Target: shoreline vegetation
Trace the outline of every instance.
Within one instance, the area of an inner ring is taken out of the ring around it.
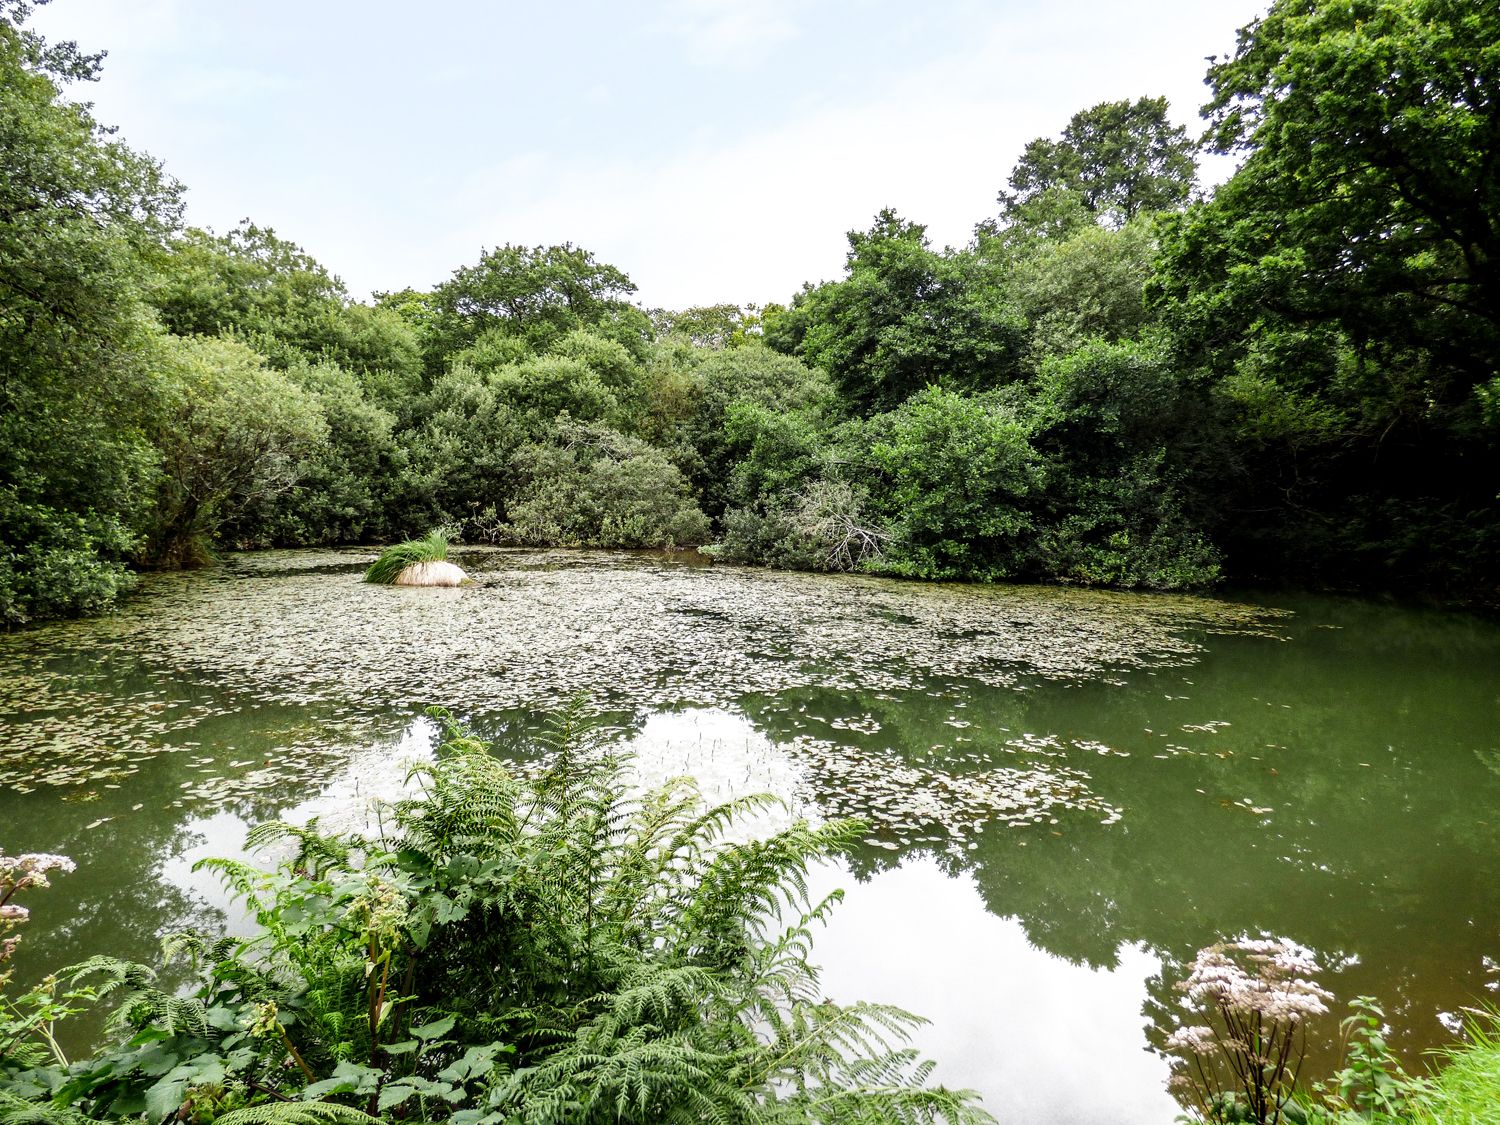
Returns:
[[[1209,67],[1202,139],[1174,123],[1161,97],[1096,104],[1028,144],[966,245],[937,249],[922,225],[886,209],[849,238],[843,277],[805,286],[784,304],[647,309],[627,274],[575,245],[492,247],[438,285],[354,299],[335,275],[278,233],[249,221],[223,234],[182,225],[182,186],[93,118],[80,86],[99,77],[101,57],[28,31],[26,4],[0,0],[0,156],[6,163],[0,221],[0,618],[7,626],[107,609],[143,569],[197,566],[228,549],[398,542],[445,525],[463,542],[585,547],[711,547],[728,562],[945,580],[1043,582],[1173,590],[1232,583],[1382,591],[1482,606],[1500,599],[1500,292],[1493,267],[1500,210],[1497,109],[1499,13],[1432,0],[1279,0]],[[1197,153],[1234,154],[1240,168],[1212,191],[1197,182]]]
[[[385,809],[377,835],[323,834],[316,825],[267,824],[251,833],[249,848],[278,850],[284,858],[269,871],[239,861],[203,860],[260,924],[249,940],[186,932],[165,939],[165,960],[187,969],[192,991],[164,991],[155,968],[97,956],[13,1000],[0,988],[0,1121],[6,1124],[165,1119],[234,1125],[371,1125],[375,1120],[450,1121],[458,1125],[567,1122],[933,1122],[986,1125],[975,1094],[930,1084],[932,1066],[906,1044],[919,1019],[890,1005],[835,1003],[823,996],[811,955],[813,933],[843,896],[809,897],[809,865],[843,850],[861,831],[858,822],[793,820],[775,797],[749,796],[711,807],[687,778],[640,793],[621,758],[575,704],[537,737],[537,768],[518,772],[449,721],[436,761],[413,770],[414,795]],[[47,872],[71,866],[63,856],[0,858],[0,973],[17,946],[25,908],[8,904],[16,892],[47,886]],[[88,1059],[69,1060],[58,1046],[54,1025],[97,1003],[115,1010],[102,1047]],[[750,823],[769,814],[777,826],[748,833]]]

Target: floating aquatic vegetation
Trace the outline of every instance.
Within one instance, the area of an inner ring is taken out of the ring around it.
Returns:
[[[351,582],[371,558],[360,550],[267,552],[235,557],[217,570],[146,577],[140,594],[113,616],[0,636],[0,721],[9,749],[0,763],[0,785],[16,790],[117,784],[163,753],[216,755],[193,766],[202,779],[183,785],[171,802],[239,799],[322,780],[356,748],[393,734],[429,703],[460,708],[471,718],[557,704],[583,692],[603,706],[640,715],[678,706],[732,707],[738,699],[809,687],[897,697],[916,691],[942,695],[956,682],[1021,689],[1043,680],[1107,679],[1125,669],[1177,666],[1193,660],[1206,633],[1264,633],[1276,624],[1275,612],[1206,598],[1143,596],[1065,589],[948,586],[675,564],[664,556],[501,549],[463,553],[476,584],[456,591],[416,591]],[[1009,775],[995,779],[991,807],[1005,810],[1025,786]],[[880,730],[874,716],[859,713],[824,725],[856,735]],[[973,790],[952,796],[957,808],[982,802]],[[1073,792],[1079,784],[1049,766],[1057,785]],[[973,735],[955,713],[951,728]]]

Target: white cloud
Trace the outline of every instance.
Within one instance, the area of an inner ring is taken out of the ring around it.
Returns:
[[[659,29],[681,39],[686,47],[689,61],[698,66],[749,66],[771,48],[794,39],[800,31],[792,13],[795,7],[791,0],[671,0],[657,25]]]
[[[71,34],[119,49],[98,93],[102,116],[188,183],[191,221],[225,228],[247,214],[306,245],[357,292],[433,284],[495,243],[575,242],[630,273],[648,305],[785,300],[805,281],[836,277],[842,269],[845,230],[864,227],[883,205],[926,224],[935,243],[962,243],[995,206],[995,196],[1027,139],[1058,132],[1076,110],[1108,99],[1167,94],[1180,121],[1195,126],[1205,56],[1232,47],[1235,30],[1263,7],[1262,0],[1085,0],[1044,6],[1012,0],[958,1],[919,11],[867,0],[836,9],[849,41],[829,30],[831,8],[786,0],[663,0],[632,26],[652,29],[609,74],[558,72],[555,55],[543,55],[532,72],[516,53],[429,52],[369,95],[372,62],[318,54],[316,43],[340,44],[339,8],[290,48],[269,31],[244,50],[226,28],[249,25],[180,0],[60,0],[49,35]],[[390,68],[404,49],[366,20],[367,42]],[[432,13],[424,42],[473,23],[474,15]],[[485,87],[486,74],[522,75],[519,87]],[[725,111],[725,91],[735,91],[742,112]],[[877,52],[868,59],[848,47],[856,39]],[[522,28],[513,43],[544,41]],[[579,19],[580,44],[593,25]]]
[[[799,118],[775,122],[749,135],[664,158],[647,148],[629,159],[597,159],[586,153],[535,155],[471,174],[450,198],[453,220],[444,231],[441,253],[420,275],[436,280],[484,246],[502,242],[582,244],[631,274],[645,303],[670,307],[726,301],[785,301],[804,280],[835,278],[842,268],[845,230],[865,228],[878,208],[891,205],[909,219],[929,223],[929,234],[937,245],[966,242],[975,222],[993,213],[995,197],[1023,144],[1033,136],[1057,132],[1075,110],[1110,98],[1167,93],[1184,123],[1195,121],[1198,54],[1173,59],[1175,75],[1131,49],[1122,17],[1103,19],[1066,37],[1058,34],[1056,14],[995,20],[989,33],[936,63],[892,78],[878,98],[809,107]],[[351,282],[376,269],[390,288],[406,264],[388,257],[351,269]],[[1103,64],[1089,42],[1114,44]],[[1158,45],[1163,57],[1179,47],[1174,43]]]

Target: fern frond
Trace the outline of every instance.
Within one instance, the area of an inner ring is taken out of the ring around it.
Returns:
[[[215,1125],[378,1125],[379,1119],[356,1109],[335,1103],[318,1101],[300,1102],[288,1102],[272,1103],[233,1111],[217,1118]]]
[[[85,978],[97,975],[104,979],[94,987],[96,996],[101,1000],[119,995],[119,1002],[109,1022],[137,1029],[154,1025],[171,1034],[185,1031],[205,1040],[218,1035],[210,1026],[205,1004],[195,997],[182,997],[164,992],[155,987],[156,973],[145,966],[100,955],[63,971],[71,983],[76,984]]]
[[[349,864],[351,851],[361,842],[355,837],[342,838],[325,835],[318,831],[318,822],[314,818],[305,827],[277,821],[268,822],[252,829],[247,835],[246,846],[247,851],[257,852],[275,844],[290,841],[295,845],[290,864],[294,869],[305,872],[311,877],[320,878],[331,869]]]
[[[196,931],[179,931],[166,935],[162,940],[163,959],[169,961],[178,956],[183,956],[196,965],[200,961],[210,965],[218,965],[230,960],[243,943],[239,939],[230,937],[215,937]]]
[[[22,1098],[0,1087],[0,1125],[93,1125],[90,1119],[72,1109],[58,1106],[46,1101],[34,1101]]]

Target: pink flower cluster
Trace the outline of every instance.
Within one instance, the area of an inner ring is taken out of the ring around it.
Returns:
[[[1310,952],[1284,940],[1260,939],[1215,944],[1200,951],[1194,961],[1188,979],[1177,986],[1195,1003],[1260,1016],[1263,1020],[1293,1022],[1326,1012],[1333,995],[1309,978],[1320,969]]]

